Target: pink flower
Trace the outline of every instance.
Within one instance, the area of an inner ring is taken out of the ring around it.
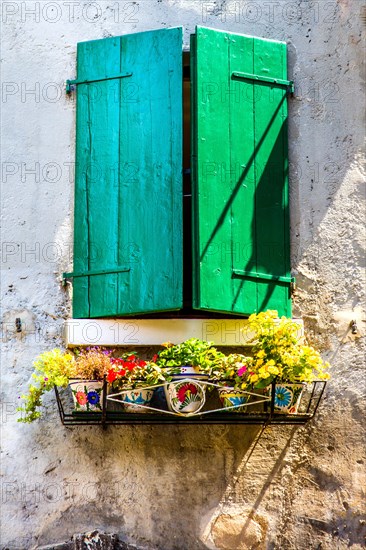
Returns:
[[[242,376],[247,370],[247,368],[245,365],[241,367],[237,372],[238,376]]]
[[[86,405],[87,401],[87,397],[85,393],[81,391],[80,391],[76,393],[76,399],[79,405]]]

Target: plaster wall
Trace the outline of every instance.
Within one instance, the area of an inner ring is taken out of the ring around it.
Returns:
[[[1,274],[2,290],[1,431],[2,443],[2,548],[25,550],[65,540],[75,533],[98,528],[119,534],[120,539],[148,550],[246,549],[316,550],[358,550],[365,547],[366,519],[364,503],[365,471],[365,443],[364,420],[365,374],[363,348],[365,330],[363,245],[364,241],[364,203],[362,154],[364,104],[362,30],[366,15],[360,0],[314,1],[269,0],[216,2],[158,0],[75,2],[26,1],[4,1],[1,6],[2,44],[2,198],[3,212]],[[332,377],[316,419],[304,427],[271,427],[262,432],[255,426],[160,426],[112,427],[103,433],[99,427],[62,428],[53,396],[47,396],[45,419],[28,426],[17,423],[17,398],[28,386],[33,358],[43,350],[63,345],[62,326],[70,314],[69,296],[61,286],[61,273],[71,268],[75,102],[64,94],[64,81],[76,75],[76,42],[182,24],[186,46],[196,24],[235,32],[286,41],[289,46],[289,76],[295,80],[296,91],[289,104],[292,264],[298,283],[294,314],[303,318],[308,333],[332,365]],[[15,318],[22,318],[23,332],[15,332]],[[348,325],[356,319],[358,334],[352,335]]]

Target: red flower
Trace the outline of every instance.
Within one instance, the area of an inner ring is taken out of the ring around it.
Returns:
[[[152,358],[152,362],[156,362],[158,358],[158,354],[154,354]]]
[[[197,388],[194,384],[190,383],[186,383],[188,384],[183,385],[178,389],[177,393],[177,397],[180,402],[183,403],[185,399],[188,392],[192,393],[193,394],[197,394]]]
[[[114,382],[116,380],[117,376],[117,374],[115,370],[111,369],[108,372],[107,377],[107,381],[110,383]]]
[[[132,371],[133,371],[136,365],[136,364],[132,362],[126,361],[124,364],[124,366],[127,370],[131,372]]]
[[[132,355],[126,358],[128,359],[126,360],[130,361],[134,361],[136,358],[136,356],[134,355]]]
[[[124,376],[126,375],[126,370],[124,369],[120,369],[118,373],[118,375],[123,377]]]
[[[145,361],[141,360],[140,360],[138,364],[139,367],[145,367],[147,363]]]

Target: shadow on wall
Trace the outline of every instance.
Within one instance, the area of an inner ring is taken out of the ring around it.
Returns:
[[[251,449],[262,429],[258,426],[199,426],[135,426],[113,427],[104,432],[99,428],[91,427],[67,428],[65,432],[68,441],[60,463],[50,474],[41,478],[42,487],[52,484],[61,488],[56,499],[44,502],[42,507],[28,491],[27,511],[38,524],[28,529],[33,536],[30,542],[41,546],[62,541],[78,533],[98,529],[107,533],[117,533],[121,540],[139,545],[150,550],[202,550],[208,547],[200,538],[203,517],[211,511],[220,507],[230,493],[237,490],[234,482],[244,458],[250,455]],[[79,448],[84,451],[79,455]]]
[[[118,534],[120,540],[153,550],[203,550],[209,548],[236,550],[251,548],[254,543],[259,545],[267,540],[269,520],[261,510],[265,497],[276,496],[277,500],[283,498],[282,472],[287,466],[286,455],[297,428],[263,428],[259,426],[199,426],[125,426],[101,432],[100,428],[88,427],[67,429],[69,453],[65,447],[65,455],[50,475],[44,476],[43,485],[58,485],[64,488],[58,499],[46,503],[42,517],[33,533],[32,543],[40,546],[65,540],[77,533],[88,532],[92,529]],[[58,479],[57,470],[59,466],[62,473],[69,472],[68,478]],[[71,448],[84,450],[77,461]],[[28,513],[40,503],[33,501],[27,504]],[[270,433],[276,429],[276,440]]]
[[[323,464],[325,458],[320,451],[323,442],[315,440],[314,426],[304,427],[216,426],[142,426],[110,427],[105,433],[98,427],[62,428],[67,444],[57,450],[60,459],[39,478],[25,488],[21,501],[2,503],[7,507],[13,507],[16,514],[21,504],[29,536],[19,546],[16,539],[6,547],[12,550],[18,550],[58,543],[72,537],[76,533],[89,532],[93,529],[118,534],[120,540],[144,550],[204,550],[208,549],[233,550],[292,548],[295,540],[298,550],[308,550],[316,540],[323,540],[328,534],[334,543],[359,544],[365,534],[365,518],[359,513],[352,511],[352,504],[344,503],[339,515],[333,512],[339,509],[339,496],[343,483],[329,472],[329,456],[324,470],[315,464],[309,467],[308,445],[311,441],[319,453],[318,463]],[[333,494],[337,500],[330,502]]]

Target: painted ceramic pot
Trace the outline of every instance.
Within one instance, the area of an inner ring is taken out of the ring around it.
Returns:
[[[184,378],[186,379],[171,382],[165,386],[166,397],[169,410],[184,415],[191,414],[196,414],[201,410],[205,403],[205,386],[200,384],[198,381],[190,378]]]
[[[79,380],[73,379],[68,382],[71,389],[74,401],[75,410],[78,411],[95,412],[99,412],[102,410],[103,394],[103,382],[95,380]]]
[[[250,396],[248,393],[238,389],[232,389],[228,387],[223,387],[218,389],[220,401],[223,408],[230,408],[225,412],[234,412],[238,413],[246,412],[247,407],[243,406],[249,401]]]
[[[180,372],[173,375],[172,374],[172,379],[175,380],[179,380],[188,378],[193,379],[200,380],[204,380],[202,381],[208,380],[208,375],[204,373],[202,373],[200,367],[197,367],[189,365],[182,365],[180,368],[179,366]]]
[[[133,390],[124,391],[121,397],[123,400],[124,408],[126,412],[136,413],[145,413],[150,411],[143,406],[149,406],[151,400],[154,393],[153,389],[137,388]]]
[[[305,385],[303,384],[289,384],[284,383],[282,384],[275,384],[274,411],[277,412],[289,414],[297,414],[301,398]],[[268,388],[269,395],[271,395],[271,385]]]

